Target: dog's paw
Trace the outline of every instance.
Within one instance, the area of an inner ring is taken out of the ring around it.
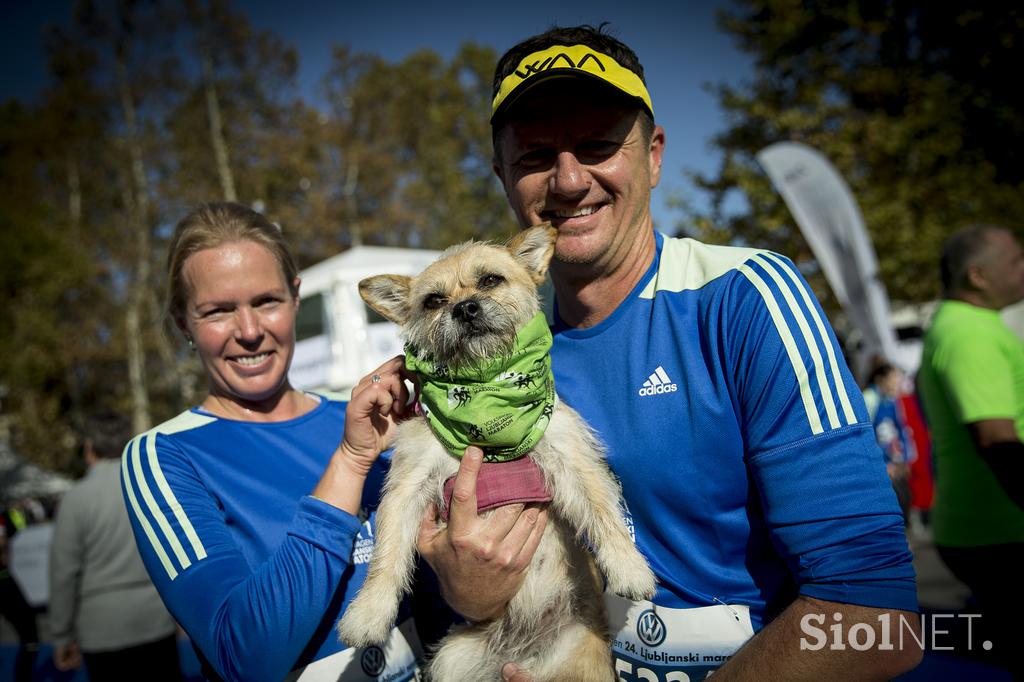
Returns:
[[[649,599],[654,596],[656,589],[656,580],[655,575],[638,551],[635,557],[616,565],[615,570],[607,576],[608,588],[615,593],[632,600]]]
[[[360,647],[375,644],[382,644],[388,639],[394,618],[388,618],[386,613],[382,613],[386,609],[377,609],[365,599],[357,599],[350,603],[337,626],[337,631],[340,639],[351,647]]]
[[[631,600],[644,600],[653,598],[656,590],[656,581],[653,573],[648,570],[648,575],[638,579],[634,579],[629,581],[613,582],[609,581],[609,589],[615,593]]]

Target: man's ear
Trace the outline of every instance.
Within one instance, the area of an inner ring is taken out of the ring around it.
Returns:
[[[364,301],[375,311],[388,320],[401,325],[408,319],[409,311],[410,277],[399,275],[380,275],[363,279],[358,286],[359,292]]]
[[[666,138],[663,126],[655,126],[652,136],[649,149],[651,184],[652,189],[657,186],[660,180]]]
[[[527,269],[535,283],[539,284],[543,281],[553,254],[558,231],[546,222],[521,231],[510,240],[507,247],[514,258]]]
[[[982,292],[987,291],[989,283],[983,266],[975,264],[967,267],[966,274],[966,281],[969,286],[976,291]]]

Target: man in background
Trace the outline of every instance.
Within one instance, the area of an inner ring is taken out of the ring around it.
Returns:
[[[89,469],[84,477],[64,495],[57,511],[51,548],[49,619],[53,635],[55,666],[62,671],[79,667],[83,658],[91,681],[128,679],[181,680],[176,638],[176,624],[163,605],[144,568],[135,543],[120,488],[121,449],[131,436],[127,421],[114,413],[100,413],[87,420],[82,454]]]
[[[930,425],[936,464],[937,488],[933,512],[934,538],[939,554],[956,577],[971,588],[982,616],[976,632],[992,643],[992,655],[1013,663],[1019,680],[1023,670],[1018,654],[1010,655],[1021,634],[1020,617],[1024,604],[1021,570],[1024,565],[1024,409],[1024,343],[1003,323],[998,311],[1024,298],[1024,252],[1009,230],[993,226],[976,226],[954,233],[944,245],[940,266],[944,297],[926,334],[921,368],[918,375],[919,393]]]

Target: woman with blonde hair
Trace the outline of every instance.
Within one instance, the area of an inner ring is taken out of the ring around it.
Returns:
[[[123,458],[122,486],[139,548],[149,573],[168,608],[191,637],[207,678],[248,680],[315,679],[414,679],[420,649],[406,611],[382,650],[350,650],[339,642],[333,627],[362,582],[373,547],[375,511],[386,463],[379,458],[409,402],[401,357],[385,363],[356,386],[347,405],[334,397],[295,390],[287,380],[294,349],[300,283],[296,266],[279,229],[260,214],[236,203],[204,204],[179,222],[170,244],[168,263],[168,314],[198,357],[209,381],[209,393],[200,404],[130,441]]]

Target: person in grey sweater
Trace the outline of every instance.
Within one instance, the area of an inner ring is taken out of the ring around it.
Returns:
[[[145,569],[137,549],[120,488],[121,448],[129,440],[130,430],[125,420],[115,413],[99,413],[87,419],[83,451],[88,473],[63,496],[57,511],[50,554],[50,597],[48,616],[54,647],[54,663],[59,670],[77,669],[83,659],[91,681],[125,679],[126,674],[149,680],[181,680],[176,638],[176,624],[164,606]]]

